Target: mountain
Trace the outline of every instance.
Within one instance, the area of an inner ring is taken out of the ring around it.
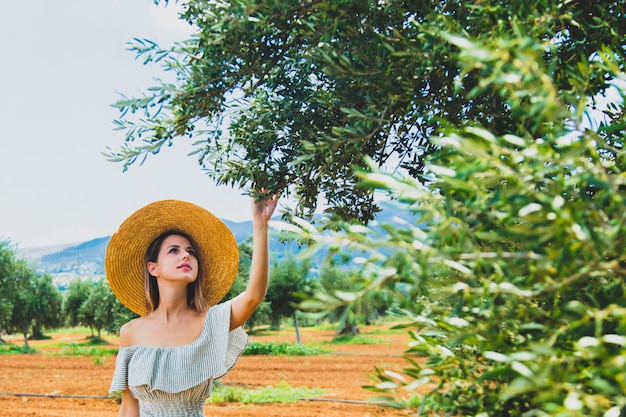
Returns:
[[[21,251],[25,257],[35,262],[37,272],[52,274],[55,285],[61,289],[66,289],[71,279],[75,277],[87,278],[104,276],[104,257],[110,236],[106,236],[81,243],[42,248],[25,249]],[[223,220],[232,232],[239,244],[252,236],[252,221],[236,222]],[[273,255],[280,257],[288,253],[297,253],[301,248],[295,243],[282,243],[276,237],[272,237],[270,243]],[[383,204],[383,210],[376,216],[379,223],[392,223],[394,217],[402,216],[399,211],[389,204]],[[319,261],[325,254],[319,254]],[[402,212],[405,217],[407,212]]]

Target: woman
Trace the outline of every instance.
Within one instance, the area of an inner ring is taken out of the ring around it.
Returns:
[[[218,304],[231,287],[238,270],[238,248],[233,235],[221,221],[200,206],[177,200],[164,200],[146,206],[131,215],[110,239],[105,258],[105,268],[110,287],[121,302],[140,316],[120,328],[120,348],[110,392],[122,391],[122,400],[118,416],[168,416],[203,417],[204,402],[211,392],[213,380],[227,374],[247,345],[248,338],[242,326],[263,299],[267,290],[269,262],[268,223],[276,207],[276,195],[252,203],[253,235],[253,253],[249,280],[246,290],[232,299]]]

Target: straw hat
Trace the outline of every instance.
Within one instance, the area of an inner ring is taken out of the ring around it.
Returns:
[[[238,269],[239,255],[236,241],[232,233],[224,223],[207,210],[192,203],[176,200],[163,200],[149,204],[135,212],[124,221],[108,243],[105,258],[105,271],[111,290],[120,301],[131,310],[140,315],[147,314],[144,280],[144,257],[150,243],[164,232],[171,230],[183,231],[196,242],[202,272],[206,275],[206,285],[202,292],[209,305],[216,305],[228,292],[237,274]]]

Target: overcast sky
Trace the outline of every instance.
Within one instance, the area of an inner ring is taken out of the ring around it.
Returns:
[[[148,202],[170,198],[183,199],[204,206],[223,219],[242,221],[249,219],[249,201],[240,191],[225,187],[216,188],[197,163],[195,156],[186,156],[191,148],[183,140],[149,159],[144,165],[134,165],[122,174],[122,164],[110,162],[100,153],[108,147],[117,148],[123,141],[123,132],[114,130],[112,121],[119,115],[111,105],[119,98],[118,91],[134,96],[152,83],[152,77],[163,75],[158,66],[144,66],[125,45],[135,37],[152,39],[165,46],[188,37],[190,28],[179,19],[174,5],[156,7],[151,0],[22,0],[3,1],[0,6],[0,39],[2,47],[0,93],[0,240],[10,240],[22,248],[26,248],[80,242],[111,235],[128,215]]]

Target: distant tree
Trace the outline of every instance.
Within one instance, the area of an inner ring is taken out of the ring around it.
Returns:
[[[135,318],[140,316],[133,312],[125,306],[114,296],[113,301],[112,312],[113,321],[107,322],[102,329],[112,334],[119,334],[119,331],[122,325]]]
[[[360,297],[355,297],[354,302],[337,305],[333,302],[327,304],[322,301],[315,302],[310,299],[299,306],[306,310],[310,309],[326,313],[327,318],[332,322],[340,324],[337,330],[338,334],[355,334],[359,332],[359,324],[369,324],[385,313],[394,301],[393,297],[389,296],[387,291],[366,292]],[[364,279],[360,276],[360,272],[355,265],[339,265],[329,262],[321,266],[314,290],[320,297],[324,293],[350,295],[364,288]]]
[[[69,286],[64,298],[63,305],[63,314],[67,325],[72,327],[86,324],[82,322],[80,313],[82,305],[85,303],[89,296],[90,291],[93,285],[92,280],[79,278],[75,278],[70,281]]]
[[[109,324],[115,322],[115,317],[114,313],[115,309],[116,299],[106,282],[107,281],[103,278],[96,281],[92,287],[89,296],[80,309],[80,317],[86,325],[97,331],[96,339],[101,340],[101,331]]]
[[[24,341],[24,346],[28,348],[28,335],[32,328],[37,312],[36,275],[33,269],[32,270],[22,258],[13,264],[14,277],[16,278],[17,289],[13,299],[13,307],[10,318],[5,329],[10,333],[19,333],[23,335]]]
[[[279,259],[273,259],[270,271],[270,283],[266,297],[270,310],[271,329],[280,329],[280,322],[281,318],[293,317],[296,310],[296,306],[301,299],[302,294],[306,291],[309,280],[308,275],[310,268],[310,262],[306,261],[298,261],[293,254],[288,254],[284,257]]]
[[[32,339],[42,339],[43,335],[42,328],[53,329],[60,327],[63,323],[63,298],[61,293],[53,283],[51,275],[47,274],[35,276],[34,283],[34,310]]]
[[[0,343],[4,343],[1,337],[2,331],[6,331],[12,314],[19,278],[16,272],[15,264],[17,263],[16,250],[9,240],[0,241]]]

